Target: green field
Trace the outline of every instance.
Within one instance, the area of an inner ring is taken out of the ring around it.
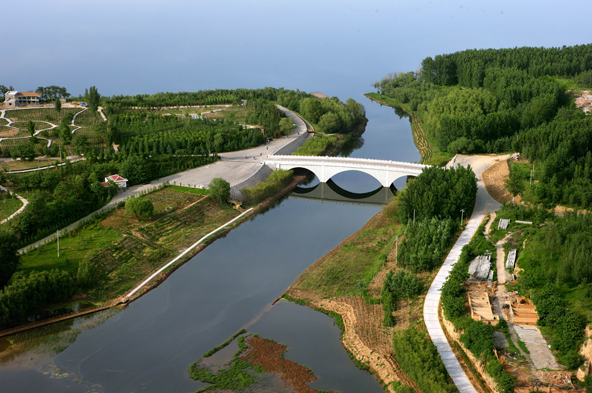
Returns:
[[[11,197],[7,198],[6,196],[6,192],[0,192],[0,221],[5,219],[14,213],[19,209],[20,209],[23,204],[19,199],[15,197]]]

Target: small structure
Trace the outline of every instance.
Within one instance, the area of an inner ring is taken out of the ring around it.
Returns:
[[[508,257],[506,263],[506,269],[513,269],[515,265],[516,260],[517,250],[515,249],[511,249],[508,255]]]
[[[498,229],[507,229],[511,221],[510,219],[500,219],[498,225]]]
[[[322,99],[329,98],[328,96],[322,93],[318,92],[311,92],[313,93],[309,93],[313,96],[319,99]]]
[[[469,266],[468,272],[471,276],[471,278],[483,281],[488,279],[490,275],[491,266],[490,255],[483,255],[479,256],[472,261]]]
[[[493,313],[488,293],[484,291],[468,291],[468,298],[470,309],[471,314],[471,318],[476,321],[481,321],[487,324],[496,326],[499,322],[499,316]]]
[[[28,92],[10,91],[5,94],[5,105],[9,107],[16,107],[32,105],[39,105],[40,101],[41,94],[34,92]]]
[[[113,181],[114,183],[118,185],[119,188],[126,188],[128,179],[126,179],[118,175],[119,174],[115,174],[105,178],[105,182],[101,185],[107,186],[109,181]]]
[[[515,324],[536,325],[538,320],[538,315],[535,306],[530,303],[526,298],[522,297],[518,297],[515,302],[512,302],[509,309],[512,321]]]

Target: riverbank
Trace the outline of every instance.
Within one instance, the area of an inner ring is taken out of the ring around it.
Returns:
[[[103,270],[102,278],[97,278],[95,288],[75,295],[73,299],[91,299],[99,304],[97,307],[20,326],[14,326],[0,335],[11,334],[101,311],[134,301],[158,286],[180,267],[216,240],[227,235],[231,230],[265,210],[289,192],[303,180],[306,176],[294,176],[293,180],[276,194],[266,199],[242,215],[240,211],[214,204],[209,198],[194,194],[189,192],[189,199],[182,202],[177,199],[177,204],[190,203],[188,206],[177,212],[163,215],[153,222],[143,226],[137,219],[126,217],[122,207],[106,215],[103,219],[93,222],[70,235],[70,239],[62,239],[62,254],[69,250],[81,253],[78,257],[85,258],[84,250],[94,247],[93,238],[105,236],[108,241],[90,260]],[[36,269],[32,265],[40,259],[45,270],[58,266],[62,268],[67,267],[64,263],[77,267],[79,260],[66,258],[62,263],[58,262],[54,253],[56,244],[47,244],[31,254],[26,254],[35,261],[31,262],[25,261],[25,269]],[[172,251],[183,247],[205,235],[216,227],[220,229],[174,263],[152,278],[140,289],[129,292],[134,288],[168,263]],[[170,194],[178,195],[184,187],[176,187],[177,190],[162,190],[146,196],[158,201],[163,199],[162,191],[169,194],[168,202],[172,204]],[[122,234],[118,241],[113,235],[119,229]],[[48,258],[56,260],[57,265],[47,262]],[[163,207],[157,201],[157,214]],[[134,252],[139,254],[145,258],[135,258]],[[110,270],[110,261],[117,266]],[[103,231],[111,232],[106,236]],[[156,240],[150,237],[156,235]],[[169,252],[162,252],[166,248]],[[115,243],[109,246],[110,241]],[[110,281],[107,285],[104,280]]]
[[[411,110],[410,104],[404,104],[397,100],[377,93],[368,93],[364,95],[371,100],[383,105],[395,108],[400,108],[408,115],[410,119],[413,137],[415,145],[420,153],[422,158],[420,163],[428,165],[436,165],[441,166],[446,164],[452,157],[452,155],[446,152],[442,152],[430,139],[423,127],[415,111]]]
[[[394,238],[402,233],[402,226],[396,219],[396,201],[392,201],[388,206],[373,217],[360,229],[304,271],[283,295],[285,299],[314,308],[339,318],[338,324],[342,329],[342,343],[358,367],[372,372],[383,385],[388,386],[388,391],[395,392],[393,384],[402,383],[409,386],[415,385],[401,369],[392,353],[391,335],[395,328],[386,328],[382,326],[383,314],[382,307],[378,301],[368,304],[360,291],[360,287],[365,286],[367,297],[379,296],[387,270],[396,269],[396,249]],[[397,311],[397,328],[402,329],[421,318],[421,311],[411,307],[406,301],[401,301]]]

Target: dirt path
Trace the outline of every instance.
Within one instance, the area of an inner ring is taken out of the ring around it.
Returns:
[[[497,278],[498,284],[504,284],[508,282],[512,281],[512,277],[506,269],[505,266],[505,251],[503,248],[503,246],[508,240],[511,236],[509,233],[505,238],[499,241],[495,244],[497,256],[496,262],[497,272]]]

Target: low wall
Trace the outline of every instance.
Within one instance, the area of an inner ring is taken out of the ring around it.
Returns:
[[[266,180],[270,176],[273,171],[268,165],[262,164],[255,173],[245,180],[232,186],[231,185],[230,194],[231,198],[241,201],[244,199],[242,195],[241,190],[246,187],[254,187],[258,183]]]

